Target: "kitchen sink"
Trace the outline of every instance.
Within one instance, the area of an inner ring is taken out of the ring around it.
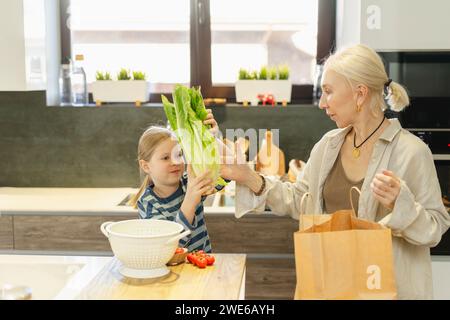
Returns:
[[[135,194],[128,194],[124,199],[119,202],[118,206],[129,206],[128,203],[134,195]]]
[[[235,197],[232,195],[226,193],[218,192],[214,194],[206,197],[204,201],[204,206],[207,207],[234,207],[235,203]],[[119,202],[118,206],[129,206],[128,203],[134,195],[135,194],[129,194]]]
[[[3,288],[7,288],[11,286],[23,286],[31,289],[31,299],[40,300],[63,299],[73,299],[78,291],[80,291],[103,267],[110,258],[108,257],[72,257],[52,256],[30,255],[0,255],[0,294]]]
[[[205,214],[235,214],[235,182],[231,181],[225,188],[220,191],[206,197],[204,201],[204,210]],[[123,198],[118,202],[117,206],[121,209],[129,209],[130,207],[128,204],[129,200],[136,194],[134,193],[129,193]]]

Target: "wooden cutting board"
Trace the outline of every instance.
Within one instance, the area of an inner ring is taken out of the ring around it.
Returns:
[[[267,130],[266,133],[265,138],[262,143],[255,160],[256,165],[255,169],[265,175],[279,176],[283,176],[286,172],[285,165],[285,156],[283,151],[278,148],[278,146],[273,143],[272,135],[271,131]]]
[[[133,279],[122,276],[119,271],[121,262],[114,258],[111,261],[83,290],[76,299],[120,300],[125,299],[167,299],[171,300],[188,299],[225,300],[238,299],[244,277],[246,254],[214,254],[216,260],[214,265],[201,269],[191,264],[184,263],[176,266],[168,267],[171,271],[167,276],[155,279]]]

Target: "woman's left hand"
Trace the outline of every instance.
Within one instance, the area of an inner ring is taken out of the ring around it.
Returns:
[[[375,198],[385,207],[391,210],[394,208],[395,202],[400,192],[400,179],[394,175],[394,173],[388,170],[383,170],[382,173],[376,174],[371,184],[372,191]]]
[[[204,121],[203,120],[203,124],[207,125],[211,125],[211,128],[209,129],[212,134],[215,135],[218,133],[219,129],[218,123],[217,122],[214,117],[211,109],[206,109],[206,110],[208,114]]]

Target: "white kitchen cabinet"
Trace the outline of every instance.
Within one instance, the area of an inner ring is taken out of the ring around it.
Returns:
[[[432,256],[432,265],[433,279],[434,299],[439,300],[450,300],[450,256]]]
[[[450,9],[450,0],[394,0],[337,0],[336,39],[337,48],[359,43],[366,44],[379,51],[417,51],[428,50],[433,51],[450,50],[450,37],[447,32],[450,28],[450,20],[448,16]]]

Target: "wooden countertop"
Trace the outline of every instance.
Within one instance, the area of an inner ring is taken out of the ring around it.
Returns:
[[[171,271],[167,276],[155,279],[132,279],[124,277],[119,272],[120,262],[115,257],[104,268],[78,295],[77,299],[97,299],[102,300],[115,299],[160,299],[177,300],[182,299],[203,300],[230,300],[239,299],[241,288],[245,282],[245,254],[214,254],[216,260],[214,265],[201,269],[191,264],[185,263],[176,266],[168,267]]]

